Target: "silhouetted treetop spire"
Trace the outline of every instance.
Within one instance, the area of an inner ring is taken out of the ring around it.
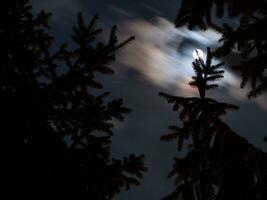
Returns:
[[[223,78],[223,75],[224,71],[220,69],[223,64],[224,63],[215,64],[217,65],[212,65],[212,60],[213,56],[210,50],[210,48],[207,48],[207,56],[206,61],[205,63],[201,57],[199,57],[192,63],[195,74],[196,75],[191,78],[193,79],[189,84],[190,86],[198,88],[200,96],[203,100],[205,97],[205,91],[211,89],[218,87],[218,85],[213,83],[213,82]]]
[[[173,110],[179,113],[179,118],[181,122],[181,126],[169,125],[169,132],[161,137],[161,140],[168,141],[176,141],[177,145],[178,151],[182,150],[185,144],[189,145],[185,151],[186,155],[180,158],[175,157],[173,167],[168,176],[174,178],[175,190],[163,199],[168,200],[186,199],[195,200],[203,199],[208,200],[230,200],[243,199],[250,200],[258,197],[263,200],[266,195],[266,181],[267,155],[248,143],[246,139],[241,137],[233,131],[221,120],[221,116],[225,114],[229,110],[236,110],[239,106],[219,102],[205,96],[205,92],[210,89],[217,87],[217,83],[210,87],[210,82],[223,78],[223,70],[221,70],[222,62],[216,65],[212,65],[212,60],[213,54],[208,47],[207,52],[207,57],[205,63],[199,56],[193,63],[195,74],[190,85],[198,89],[200,97],[183,97],[175,96],[164,93],[160,93],[168,102],[173,105]]]

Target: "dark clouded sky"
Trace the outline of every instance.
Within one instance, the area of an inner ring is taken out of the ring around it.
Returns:
[[[171,107],[157,95],[161,91],[166,91],[173,94],[184,96],[195,95],[194,91],[186,85],[193,73],[191,66],[193,49],[198,48],[205,50],[206,46],[216,47],[219,34],[211,30],[204,32],[192,32],[184,28],[174,29],[173,21],[179,6],[179,0],[57,0],[32,0],[35,10],[43,9],[53,12],[51,33],[56,39],[56,44],[69,40],[71,27],[75,22],[77,13],[82,12],[88,21],[97,12],[100,16],[99,25],[108,31],[114,24],[118,25],[119,33],[119,38],[126,38],[135,34],[136,39],[117,55],[117,62],[112,65],[116,70],[116,75],[109,77],[102,77],[106,90],[111,91],[114,97],[121,97],[125,100],[125,104],[134,110],[123,123],[116,122],[115,133],[112,146],[114,156],[119,157],[132,153],[146,153],[146,164],[149,169],[140,186],[117,195],[115,199],[120,200],[125,199],[129,200],[144,199],[155,200],[160,199],[173,190],[173,181],[166,178],[172,164],[172,157],[179,155],[176,151],[175,143],[165,143],[160,141],[160,136],[165,133],[170,124],[179,123],[176,114],[171,111]],[[226,101],[240,106],[240,110],[226,115],[225,120],[235,132],[245,137],[254,145],[266,151],[267,145],[263,142],[263,138],[267,133],[267,126],[265,119],[267,108],[266,98],[262,97],[256,100],[247,100],[245,95],[246,91],[239,89],[239,78],[226,67],[225,79],[221,83],[222,87],[215,93],[209,94],[221,101]],[[246,126],[252,120],[254,127]],[[237,60],[233,56],[230,61]]]

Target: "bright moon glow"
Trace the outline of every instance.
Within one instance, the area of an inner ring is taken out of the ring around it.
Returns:
[[[200,49],[196,49],[193,51],[193,55],[194,59],[201,59],[199,58],[203,59],[204,55],[203,51]]]
[[[121,37],[125,38],[132,34],[138,38],[133,44],[126,47],[124,51],[122,51],[122,57],[121,61],[124,65],[137,71],[154,84],[169,89],[175,88],[178,95],[191,96],[196,95],[196,91],[188,85],[194,72],[193,68],[191,66],[193,57],[198,59],[200,56],[204,61],[206,57],[206,52],[198,48],[201,46],[196,46],[190,45],[182,49],[184,42],[191,41],[202,46],[214,46],[214,48],[218,47],[217,42],[221,36],[220,34],[210,29],[204,32],[196,32],[188,30],[185,27],[177,29],[175,27],[172,23],[165,19],[158,17],[153,22],[142,20],[133,20],[125,23]],[[239,84],[240,80],[232,72],[225,69],[224,79],[221,80],[220,84],[228,88],[230,95],[239,99],[247,97],[239,92]],[[221,61],[214,58],[213,62],[217,63]],[[177,47],[181,47],[181,51],[177,51]],[[199,56],[196,55],[198,51]]]

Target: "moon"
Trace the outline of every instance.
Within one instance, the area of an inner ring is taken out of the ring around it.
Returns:
[[[200,49],[195,49],[193,52],[193,58],[196,59],[201,59],[199,58],[203,59],[204,58],[204,54],[202,50]]]

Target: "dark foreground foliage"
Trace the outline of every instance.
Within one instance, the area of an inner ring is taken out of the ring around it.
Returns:
[[[47,34],[49,14],[43,11],[36,16],[31,15],[31,7],[26,0],[7,1],[1,5],[0,14],[0,124],[1,142],[0,146],[1,158],[1,199],[92,199],[96,200],[110,199],[124,187],[129,188],[133,185],[138,185],[145,169],[143,165],[143,156],[131,155],[120,160],[111,157],[110,146],[114,119],[124,120],[124,115],[130,112],[129,108],[124,107],[122,99],[110,100],[110,93],[102,91],[103,85],[95,79],[97,73],[109,75],[115,73],[109,66],[115,59],[115,52],[134,38],[119,43],[116,34],[116,27],[112,28],[108,42],[102,43],[96,40],[102,30],[96,27],[97,15],[93,18],[89,24],[85,24],[81,14],[78,15],[78,23],[73,29],[72,39],[77,46],[71,50],[66,43],[56,50],[50,50],[54,39]]]
[[[187,153],[185,157],[181,158],[174,158],[173,168],[169,174],[169,177],[174,177],[176,189],[171,194],[164,198],[164,200],[235,200],[239,199],[246,200],[265,200],[267,197],[267,154],[259,150],[252,145],[248,143],[246,139],[241,137],[233,131],[221,120],[221,116],[227,113],[228,110],[235,110],[239,107],[230,104],[219,102],[213,99],[206,97],[206,91],[217,87],[218,85],[214,83],[217,79],[223,78],[223,70],[220,69],[223,64],[212,65],[212,60],[213,54],[208,47],[206,63],[200,57],[193,62],[193,67],[196,75],[192,77],[193,81],[188,84],[199,90],[199,97],[179,97],[160,92],[160,95],[173,105],[173,110],[179,113],[179,117],[182,123],[182,127],[174,126],[169,126],[170,132],[160,138],[165,141],[177,141],[178,150],[182,150],[184,143],[188,143]]]

